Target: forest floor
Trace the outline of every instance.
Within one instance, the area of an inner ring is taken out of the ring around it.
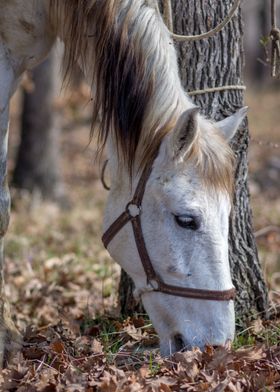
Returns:
[[[164,359],[160,357],[158,349],[158,338],[146,315],[133,315],[125,320],[119,317],[117,307],[117,290],[120,267],[113,263],[101,244],[102,216],[106,194],[100,182],[98,165],[94,164],[94,145],[88,146],[89,121],[90,113],[87,104],[77,105],[80,98],[73,95],[66,105],[59,104],[64,117],[61,139],[62,160],[61,165],[69,207],[62,210],[57,204],[43,201],[38,193],[32,195],[12,189],[13,200],[11,221],[6,241],[6,266],[7,294],[12,305],[12,313],[16,324],[24,337],[23,349],[0,375],[0,391],[41,392],[70,391],[102,392],[171,391],[280,391],[280,320],[264,321],[260,319],[250,322],[245,330],[239,331],[231,349],[214,349],[208,346],[204,352],[195,349]],[[251,94],[247,98],[252,139],[250,150],[250,185],[254,223],[260,255],[273,307],[280,307],[280,163],[279,150],[265,142],[279,143],[280,139],[280,90]],[[17,142],[18,104],[14,104],[12,111],[11,157],[9,165],[11,172],[14,164],[13,157]],[[80,106],[87,106],[80,115]]]

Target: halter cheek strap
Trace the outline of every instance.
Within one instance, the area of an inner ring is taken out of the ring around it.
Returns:
[[[234,300],[236,293],[235,288],[227,290],[208,290],[176,286],[167,284],[159,277],[155,271],[148,253],[145,242],[141,222],[141,216],[142,202],[145,191],[146,184],[150,176],[152,170],[152,166],[143,171],[132,199],[127,205],[125,210],[113,223],[104,234],[102,238],[103,243],[106,249],[109,244],[116,235],[127,223],[131,222],[133,230],[136,245],[147,279],[148,289],[141,292],[150,291],[159,292],[174,296],[206,300],[225,301]]]

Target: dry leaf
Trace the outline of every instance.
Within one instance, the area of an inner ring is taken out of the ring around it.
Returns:
[[[92,342],[91,347],[93,353],[102,353],[103,351],[103,347],[101,343],[101,342],[96,339],[95,338]]]
[[[133,340],[138,341],[138,342],[142,340],[143,337],[142,332],[141,330],[134,327],[134,325],[129,324],[123,329]]]
[[[250,332],[255,335],[259,335],[264,329],[264,327],[263,323],[261,319],[257,319],[253,321],[250,326]]]
[[[64,343],[62,341],[58,340],[57,341],[53,341],[50,345],[50,349],[56,353],[58,354],[62,354],[64,352],[65,348]]]
[[[256,361],[262,359],[266,357],[266,355],[264,351],[264,347],[263,346],[259,346],[257,347],[253,347],[242,349],[244,348],[238,349],[235,353],[236,357],[245,361]]]
[[[209,369],[215,370],[214,369],[218,370],[225,369],[228,365],[229,364],[233,362],[233,354],[224,348],[220,348],[216,350],[215,351],[211,361],[209,364]]]

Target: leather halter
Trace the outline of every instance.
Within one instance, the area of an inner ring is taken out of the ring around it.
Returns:
[[[125,210],[113,223],[104,234],[102,237],[102,241],[105,247],[106,248],[119,231],[129,222],[131,222],[135,240],[139,255],[147,278],[147,282],[152,291],[182,297],[207,300],[224,301],[234,300],[236,293],[235,288],[227,290],[208,290],[176,286],[167,284],[161,279],[155,271],[147,250],[143,234],[141,222],[141,214],[142,202],[146,185],[152,170],[152,166],[143,171],[132,199],[127,205]]]

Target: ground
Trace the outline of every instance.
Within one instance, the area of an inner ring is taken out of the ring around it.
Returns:
[[[38,193],[32,195],[12,189],[13,200],[11,221],[6,240],[6,267],[7,293],[12,305],[12,313],[16,324],[24,336],[23,350],[0,376],[0,391],[41,392],[64,391],[101,391],[106,392],[123,391],[275,391],[280,390],[280,322],[276,320],[264,322],[257,320],[249,324],[246,331],[239,331],[232,349],[215,349],[209,346],[203,354],[198,350],[178,354],[168,359],[161,359],[157,350],[158,339],[146,315],[134,315],[126,319],[119,318],[117,307],[117,289],[119,269],[111,260],[101,244],[102,214],[106,192],[102,187],[99,177],[100,169],[94,162],[94,143],[88,146],[90,111],[85,92],[80,92],[60,101],[56,104],[63,116],[62,149],[62,161],[61,168],[64,177],[68,202],[64,209],[53,203],[43,201]],[[279,148],[275,145],[280,141],[279,123],[280,119],[279,104],[280,90],[248,93],[250,127],[253,138],[250,149],[250,184],[254,222],[260,255],[274,308],[280,307],[280,228],[279,172],[280,168]],[[19,96],[12,105],[12,130],[9,168],[12,172],[17,139]]]

